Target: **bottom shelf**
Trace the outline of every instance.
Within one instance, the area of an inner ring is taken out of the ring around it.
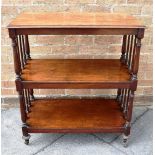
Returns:
[[[71,130],[76,132],[87,132],[91,131],[98,132],[110,132],[123,131],[125,122],[125,120],[122,113],[119,105],[117,101],[113,99],[36,99],[36,100],[32,102],[32,105],[30,109],[31,113],[28,113],[27,123],[29,127],[28,130],[30,132],[62,132],[71,132]]]

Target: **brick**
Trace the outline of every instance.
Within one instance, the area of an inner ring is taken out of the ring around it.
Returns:
[[[82,5],[80,4],[64,4],[65,8],[65,12],[81,12],[82,8]]]
[[[37,54],[31,54],[31,58],[36,59],[64,59],[65,57],[65,55],[63,54],[56,54],[58,55],[52,54],[45,54],[47,55],[39,54],[41,55]]]
[[[145,79],[149,80],[153,80],[153,71],[151,70],[149,71],[145,71]]]
[[[57,4],[53,4],[51,5],[39,5],[27,6],[23,6],[19,7],[19,13],[25,11],[27,11],[32,12],[33,9],[33,12],[62,12],[66,11],[68,8],[66,5]]]
[[[137,90],[135,92],[135,96],[139,95],[143,95],[143,92],[144,88],[138,85]]]
[[[15,81],[1,81],[1,87],[4,88],[15,88]]]
[[[152,70],[153,64],[148,62],[143,63],[145,62],[141,63],[140,63],[139,67],[140,71],[144,71],[143,72],[147,71],[151,71]]]
[[[120,36],[96,36],[94,42],[96,44],[102,45],[115,44],[121,44],[121,41],[122,37]]]
[[[144,87],[144,92],[142,92],[146,95],[153,95],[153,88],[151,87]]]
[[[94,0],[65,0],[65,3],[73,4],[74,3],[78,4],[81,3],[81,4],[86,3],[94,3]]]
[[[31,4],[31,0],[2,0],[2,6],[5,5],[13,6],[17,6],[30,5]]]
[[[148,45],[144,44],[146,45],[143,44],[141,48],[141,54],[151,54],[152,55],[153,48],[151,44],[151,46],[149,45]]]
[[[153,14],[153,6],[151,5],[144,5],[142,8],[141,14],[144,15],[148,15],[152,16]]]
[[[144,24],[144,25],[148,27],[152,25],[152,17],[150,16],[138,16],[137,18],[142,21],[140,22]]]
[[[110,12],[111,11],[109,7],[104,5],[97,5],[91,4],[93,5],[89,4],[87,5],[82,6],[82,11],[85,12]]]
[[[100,55],[102,54],[98,55],[94,55],[93,58],[96,59],[120,59],[120,55],[119,54],[115,55],[117,54],[114,55],[114,54],[107,53],[107,55],[102,55],[104,54]]]
[[[1,34],[2,40],[5,36],[5,38],[9,38],[9,35],[8,30],[5,26],[4,28],[1,28]]]
[[[1,45],[6,45],[4,46],[9,45],[10,47],[11,43],[11,39],[9,38],[9,34],[7,28],[1,28]]]
[[[36,44],[36,41],[37,35],[29,35],[28,37],[30,45],[30,46]]]
[[[146,36],[145,34],[144,40],[143,38],[142,44],[148,45],[152,45],[153,43],[153,36],[152,35]]]
[[[8,15],[6,16],[10,15],[13,16],[11,15],[17,16],[18,12],[18,7],[12,6],[2,6],[1,8],[1,12],[2,16]]]
[[[6,81],[12,80],[11,81],[15,80],[15,73],[9,73],[8,71],[4,73],[1,73],[1,80],[3,81],[7,80]],[[3,69],[3,66],[2,67]]]
[[[63,89],[40,89],[38,94],[41,95],[49,95],[47,96],[52,95],[50,96],[55,95],[61,95],[65,94],[65,90]]]
[[[100,54],[101,56],[101,54],[105,55],[103,54],[107,55],[107,53],[106,53],[108,49],[108,47],[106,46],[80,46],[79,49],[79,53],[82,54],[92,54],[90,55],[94,54],[97,55],[95,54]]]
[[[152,0],[127,0],[127,3],[130,4],[137,4],[141,5],[148,4],[152,4]]]
[[[32,0],[32,5],[45,5],[58,4],[62,4],[63,2],[63,0],[45,0],[47,1],[43,0]]]
[[[111,55],[116,54],[118,54],[120,57],[121,53],[121,50],[122,46],[118,45],[110,45],[109,50],[109,54],[113,54]]]
[[[87,55],[89,54],[85,55],[79,54],[80,55],[75,54],[73,55],[67,55],[66,54],[65,59],[93,59],[93,55]]]
[[[134,104],[137,105],[143,105],[148,106],[146,105],[150,106],[151,105],[152,107],[153,100],[153,96],[149,95],[148,96],[144,95],[146,96],[142,95],[138,95],[140,96],[135,96],[134,100]]]
[[[70,45],[92,45],[93,43],[93,37],[91,36],[66,36],[65,39],[65,44]]]
[[[125,6],[115,6],[113,10],[115,13],[122,13],[134,15],[140,15],[141,13],[141,7],[137,6],[131,6],[127,5]]]
[[[9,95],[17,95],[16,91],[14,90],[16,89],[6,89],[2,88],[1,91],[2,96]]]
[[[138,77],[138,80],[144,80],[145,76],[145,74],[142,68],[141,70],[139,69],[137,77]]]
[[[0,72],[5,73],[14,73],[14,65],[12,64],[3,64],[2,67],[2,71]]]
[[[56,36],[37,36],[35,41],[37,41],[33,43],[44,45],[54,45],[52,44],[57,45],[65,44],[64,43],[64,36],[58,36],[60,35]]]
[[[92,89],[91,91],[91,95],[96,95],[103,96],[108,95],[108,96],[112,95],[116,95],[117,94],[117,90],[109,89]]]
[[[126,2],[126,0],[97,0],[97,2],[95,3],[99,4],[108,5],[121,4],[125,4]]]
[[[66,89],[65,92],[66,95],[74,95],[81,96],[86,95],[90,95],[90,89]]]
[[[2,55],[1,58],[1,63],[4,64],[13,63],[9,55]]]
[[[52,53],[55,54],[77,54],[78,53],[78,49],[77,46],[53,46],[52,49]]]
[[[152,63],[153,61],[153,59],[151,55],[147,53],[142,55],[141,53],[140,57],[140,61],[141,65],[143,62],[144,64],[147,63]]]
[[[138,83],[139,86],[152,86],[153,84],[153,80],[139,80]]]
[[[10,46],[2,46],[1,49],[1,54],[4,55],[10,55],[8,56],[13,57],[12,47]]]
[[[39,54],[46,55],[52,53],[51,49],[53,48],[49,46],[31,46],[30,50],[31,48],[31,53],[35,54]]]
[[[11,45],[11,39],[7,37],[5,37],[1,40],[1,44],[5,46]]]
[[[34,96],[39,94],[40,90],[41,89],[33,89],[34,93]]]

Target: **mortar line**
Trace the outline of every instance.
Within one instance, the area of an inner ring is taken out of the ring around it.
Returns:
[[[107,142],[103,139],[99,137],[94,134],[91,134],[94,136],[99,140],[108,144],[118,150],[126,154],[126,153],[121,150],[113,145],[112,144],[115,140],[119,138],[121,135],[120,135],[115,138],[110,142]],[[149,111],[149,108],[147,108],[142,114],[137,117],[136,118],[134,121],[133,123],[132,121],[132,127],[137,121],[138,120],[143,116]]]
[[[142,114],[137,117],[136,118],[131,124],[133,126],[137,121],[138,120],[144,115],[145,115],[145,113],[149,111],[149,108],[147,108]],[[111,144],[113,142],[121,136],[120,134],[119,136],[117,136],[113,141],[112,139]]]
[[[142,114],[137,117],[136,118],[131,124],[132,125],[134,125],[138,119],[139,120],[143,115],[144,117],[145,113],[149,111],[149,108],[147,108]]]
[[[147,112],[149,111],[149,108],[147,108],[142,114],[137,117],[136,118],[131,124],[133,126],[136,122],[138,120]],[[118,139],[121,135],[118,136],[111,141],[110,143],[111,143]]]
[[[107,142],[103,139],[100,138],[94,134],[91,134],[98,139],[100,141],[104,143],[106,143],[115,149],[121,152],[125,155],[127,155],[125,152],[119,149],[112,145],[110,144],[112,143]]]
[[[31,155],[36,155],[41,152],[43,151],[48,147],[54,143],[58,140],[62,138],[65,134],[61,135],[61,136],[57,138],[49,144],[40,149],[36,152]]]
[[[141,115],[136,118],[134,122],[131,123],[132,127],[137,121],[138,120],[143,116],[149,111],[149,108],[147,108]],[[119,148],[115,147],[112,143],[113,141],[111,143],[111,144],[108,144],[115,148],[119,150]],[[121,136],[122,135],[118,136],[115,140]],[[126,155],[128,155],[127,153]],[[133,154],[134,154],[134,153],[133,152]]]

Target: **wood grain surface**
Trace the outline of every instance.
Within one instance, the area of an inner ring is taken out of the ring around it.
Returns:
[[[121,64],[120,60],[114,59],[33,59],[28,61],[26,66],[25,67],[22,72],[21,77],[23,81],[46,82],[78,82],[80,83],[85,82],[89,83],[94,82],[128,82],[130,79],[130,75],[126,65]]]
[[[36,100],[32,102],[31,111],[28,115],[28,117],[27,121],[26,121],[30,128],[51,129],[101,129],[112,128],[121,127],[125,124],[125,119],[123,117],[123,113],[121,112],[119,104],[113,99],[81,99],[44,99],[42,100]]]
[[[36,12],[38,13],[30,12],[26,12],[22,13],[13,20],[8,26],[8,28],[144,28],[144,25],[140,24],[142,23],[134,17],[129,15],[124,14],[112,13],[89,13],[85,12],[81,13],[77,12],[72,13],[62,12],[57,13],[45,12]]]

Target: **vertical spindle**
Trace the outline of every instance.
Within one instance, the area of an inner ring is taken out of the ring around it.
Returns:
[[[130,45],[129,54],[128,67],[130,69],[131,62],[131,58],[133,49],[133,36],[132,34],[131,39]]]
[[[25,46],[23,34],[21,37],[22,49],[23,54],[24,58],[24,64],[26,64],[26,55]]]
[[[28,35],[25,35],[25,47],[26,55],[27,59],[31,59],[30,54],[30,48],[29,44]]]
[[[128,67],[128,59],[129,53],[130,41],[130,35],[128,35],[127,42],[126,57],[126,64]]]
[[[124,35],[123,38],[122,45],[122,49],[121,53],[122,51],[121,58],[120,59],[122,63],[125,63],[125,57],[126,49],[126,45],[127,35]]]

